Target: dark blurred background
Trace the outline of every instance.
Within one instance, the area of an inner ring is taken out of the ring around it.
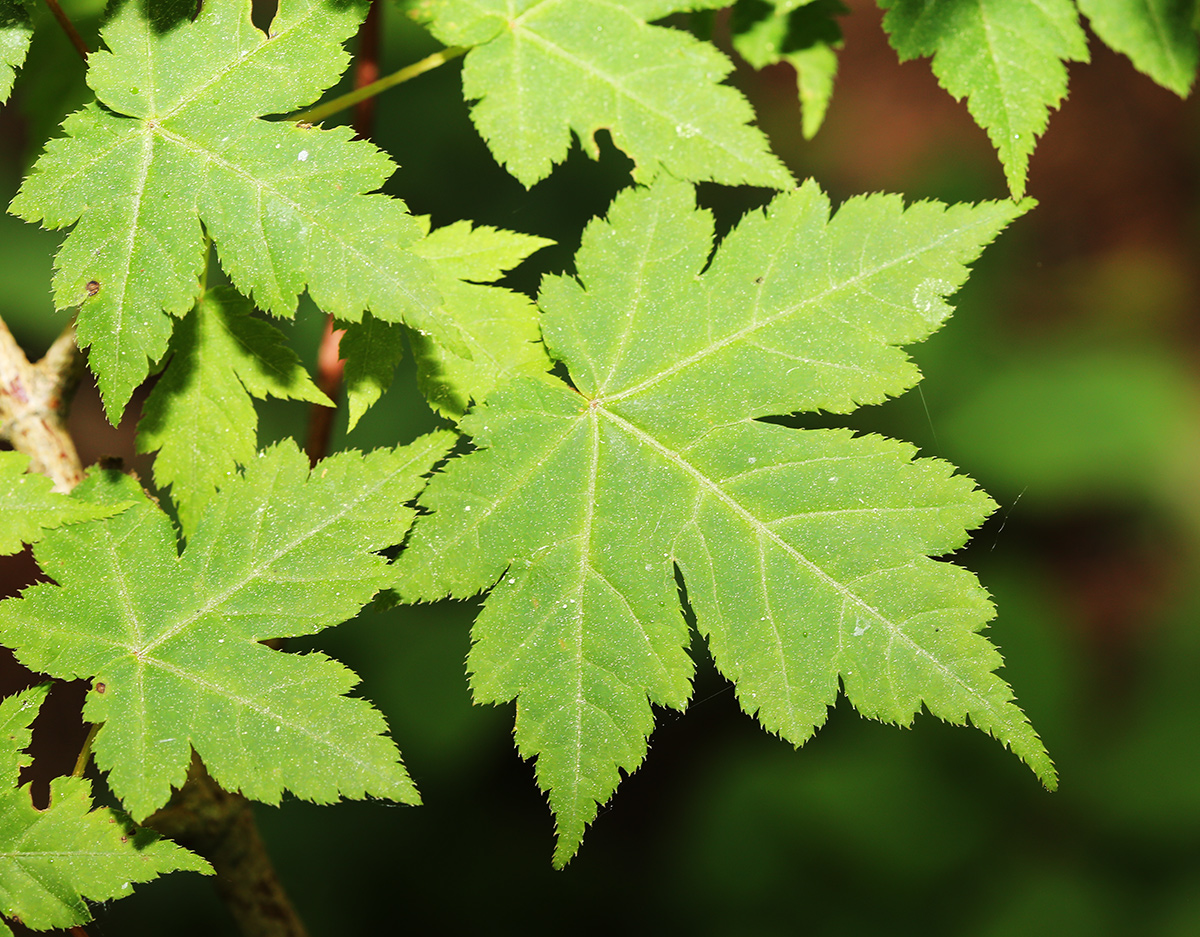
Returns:
[[[845,704],[801,751],[759,731],[695,642],[700,674],[688,713],[662,712],[646,764],[626,780],[565,872],[551,871],[552,818],[511,743],[512,707],[471,707],[463,673],[472,603],[369,611],[312,642],[359,672],[362,693],[383,709],[426,801],[419,809],[358,802],[323,808],[292,801],[257,813],[282,875],[315,936],[383,932],[572,933],[683,931],[727,935],[1200,935],[1200,489],[1200,212],[1200,104],[1175,98],[1093,40],[1091,64],[1071,66],[1071,92],[1033,156],[1029,190],[1042,203],[985,252],[944,330],[911,352],[928,376],[917,391],[844,420],[805,416],[806,425],[845,424],[910,440],[976,478],[1002,506],[956,559],[978,573],[1000,608],[989,635],[1005,654],[1007,677],[1058,764],[1062,790],[1049,795],[1014,757],[981,733],[920,717],[910,731],[862,720]],[[949,201],[1006,197],[1002,173],[985,135],[933,80],[927,60],[899,65],[870,0],[855,0],[843,22],[846,43],[828,121],[812,143],[802,140],[793,74],[787,66],[736,73],[780,155],[800,178],[814,176],[837,200],[882,189]],[[493,162],[467,119],[455,62],[379,98],[375,140],[402,165],[387,188],[440,225],[462,217],[557,239],[508,278],[508,285],[533,292],[542,273],[567,270],[582,228],[628,181],[628,161],[606,144],[598,164],[579,153],[528,194]],[[13,101],[0,112],[0,195],[5,201],[61,116],[87,99],[81,65],[51,22],[41,23]],[[44,350],[65,321],[49,301],[50,260],[60,237],[0,216],[0,312],[31,353]],[[227,935],[233,925],[202,877],[177,875],[138,888],[135,897],[98,908],[91,935]],[[348,438],[342,421],[335,444],[364,448],[407,441],[435,424],[404,365],[392,390]],[[61,686],[34,738],[42,776],[69,771],[80,740],[79,687]],[[135,412],[116,430],[104,424],[94,390],[81,393],[71,420],[85,460],[120,454],[148,480],[150,463],[131,454]],[[387,8],[384,74],[437,48],[397,8]],[[702,186],[701,197],[726,228],[770,193]],[[304,406],[262,406],[262,438],[304,434]],[[322,317],[305,307],[288,328],[312,364]],[[94,46],[101,0],[63,3]],[[9,593],[29,582],[36,570],[25,556],[2,567]],[[10,666],[6,694],[23,678]],[[729,48],[720,16],[715,38]]]

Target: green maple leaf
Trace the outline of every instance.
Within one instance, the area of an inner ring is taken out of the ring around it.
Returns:
[[[305,288],[320,308],[353,322],[367,309],[377,317],[445,335],[436,316],[437,299],[427,265],[408,249],[421,233],[401,201],[369,192],[383,184],[394,167],[385,155],[364,141],[352,141],[349,127],[327,130],[259,119],[310,104],[337,78],[348,60],[340,44],[357,29],[366,5],[318,0],[282,0],[268,37],[251,24],[249,0],[207,0],[193,22],[195,4],[155,4],[153,21],[143,3],[125,2],[101,32],[109,51],[93,52],[87,78],[99,101],[66,119],[66,137],[51,141],[10,208],[16,214],[55,229],[75,225],[56,257],[55,300],[60,309],[79,305],[78,334],[100,383],[110,419],[119,415],[134,388],[166,350],[176,316],[187,314],[199,296],[208,232],[236,288],[274,315],[291,316]]]
[[[419,246],[417,251],[435,266],[437,288],[443,293],[446,315],[456,324],[472,356],[468,359],[419,334],[411,335],[419,386],[432,407],[446,417],[460,419],[472,401],[483,401],[498,384],[520,375],[537,377],[552,367],[542,343],[536,308],[526,295],[489,284],[553,241],[547,239],[484,226],[473,227],[467,222],[460,222],[434,230]]]
[[[95,758],[128,811],[139,820],[167,801],[171,787],[183,784],[193,747],[220,785],[255,799],[276,803],[284,789],[316,802],[373,795],[411,803],[418,799],[380,714],[363,700],[344,696],[358,680],[347,668],[320,654],[285,654],[258,643],[264,639],[309,634],[351,618],[392,577],[386,560],[373,552],[403,540],[414,511],[402,505],[418,491],[422,474],[444,454],[453,434],[437,432],[396,450],[340,453],[313,468],[290,441],[264,452],[212,499],[181,556],[168,518],[125,475],[95,473],[81,486],[83,495],[103,504],[133,499],[138,503],[117,517],[51,532],[34,551],[41,568],[59,584],[38,585],[0,604],[0,638],[28,667],[64,679],[92,679],[84,718],[103,725],[94,741]]]
[[[413,250],[430,262],[435,272],[435,284],[443,298],[442,316],[456,327],[470,357],[462,357],[417,331],[407,334],[416,360],[418,382],[432,408],[453,420],[462,416],[472,400],[481,401],[502,381],[521,374],[533,376],[548,371],[551,364],[541,343],[536,308],[526,296],[504,288],[488,285],[538,250],[553,243],[548,239],[461,221],[431,231]],[[345,360],[350,429],[389,386],[406,338],[402,329],[367,317],[361,324],[349,325],[340,347]],[[428,218],[420,218],[423,228],[428,226]]]
[[[27,7],[19,0],[0,0],[0,103],[5,102],[11,92],[15,79],[16,71],[24,62],[32,36],[32,23]]]
[[[30,727],[51,685],[44,684],[0,701],[0,912],[34,930],[72,927],[92,920],[85,899],[104,901],[129,895],[131,883],[149,881],[164,873],[179,870],[212,872],[205,860],[147,830],[135,830],[128,820],[108,809],[93,810],[89,780],[63,776],[52,781],[50,803],[46,809],[34,808],[28,785],[17,788],[19,771],[28,761],[19,753],[30,744]],[[12,937],[12,931],[0,921],[0,935]]]
[[[154,464],[154,480],[160,488],[170,487],[185,535],[190,535],[217,488],[235,475],[237,464],[246,465],[257,451],[257,416],[250,397],[294,399],[332,406],[333,402],[314,385],[282,334],[270,324],[252,317],[252,305],[233,290],[222,288],[208,291],[176,329],[171,340],[172,360],[146,401],[137,437],[138,452],[159,452]]]
[[[842,34],[835,17],[848,12],[841,0],[810,0],[768,3],[763,0],[740,0],[734,9],[731,27],[734,48],[754,68],[761,69],[769,65],[786,62],[795,68],[802,115],[802,132],[805,139],[812,139],[821,126],[831,98],[837,70],[837,50],[842,46]]]
[[[1058,106],[1067,93],[1066,61],[1088,61],[1087,41],[1072,0],[877,0],[887,12],[883,25],[902,61],[933,55],[932,68],[941,85],[957,99],[967,98],[969,113],[988,135],[997,150],[1012,194],[1018,198],[1024,193],[1030,155],[1047,124],[1050,108]]]
[[[516,740],[522,755],[537,758],[537,775],[558,820],[557,864],[569,860],[598,807],[645,755],[654,704],[682,708],[690,696],[689,637],[677,599],[676,565],[718,669],[734,682],[741,705],[767,728],[799,746],[823,723],[840,687],[863,714],[907,726],[922,706],[951,723],[971,721],[1009,746],[1051,787],[1056,776],[1042,745],[995,670],[1002,660],[979,631],[994,612],[985,592],[967,570],[928,558],[955,549],[995,506],[972,482],[903,443],[841,431],[794,431],[756,418],[798,410],[846,412],[908,389],[920,376],[898,345],[923,339],[951,313],[944,299],[965,281],[967,265],[1026,204],[904,205],[890,195],[851,199],[830,221],[828,201],[812,182],[745,218],[711,258],[713,220],[695,209],[691,188],[674,183],[619,194],[606,221],[588,226],[576,262],[579,278],[548,277],[539,297],[549,354],[567,365],[573,385],[517,379],[461,422],[479,449],[450,463],[420,498],[432,515],[421,518],[397,563],[398,593],[409,600],[492,591],[475,626],[468,665],[477,702],[517,701]]]
[[[720,83],[732,70],[732,63],[714,47],[678,30],[647,24],[675,12],[721,5],[716,0],[425,0],[416,7],[437,38],[449,45],[471,46],[463,65],[463,97],[476,102],[470,116],[496,158],[527,188],[547,176],[567,155],[573,131],[591,156],[599,155],[594,133],[607,128],[615,145],[634,160],[634,179],[649,180],[663,171],[678,178],[783,188],[793,184],[787,169],[770,153],[764,134],[748,125],[754,113],[742,94]]]
[[[1187,97],[1195,80],[1200,54],[1200,44],[1197,39],[1198,11],[1196,0],[1079,0],[1079,8],[1087,17],[1094,31],[1109,47],[1128,56],[1137,69],[1182,97]]]
[[[27,473],[29,457],[18,452],[0,452],[0,556],[20,551],[23,544],[35,543],[50,529],[66,524],[107,517],[120,512],[131,503],[103,505],[85,502],[53,491],[53,482],[45,475]]]

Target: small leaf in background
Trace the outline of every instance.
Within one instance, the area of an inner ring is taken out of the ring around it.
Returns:
[[[847,431],[795,431],[757,419],[797,410],[847,412],[912,387],[920,374],[899,348],[938,329],[952,310],[944,300],[965,282],[969,262],[1029,203],[904,204],[892,195],[850,199],[831,220],[829,201],[812,182],[745,217],[712,256],[713,222],[685,184],[666,183],[620,193],[605,220],[589,224],[575,262],[579,278],[547,277],[538,298],[550,356],[565,363],[572,382],[513,380],[461,422],[479,448],[436,474],[419,502],[427,511],[396,563],[397,591],[407,600],[461,597],[492,589],[474,629],[468,665],[476,702],[517,701],[516,740],[522,756],[531,757],[558,822],[557,866],[569,861],[598,808],[645,756],[655,705],[684,708],[691,694],[692,667],[674,574],[681,569],[696,619],[720,671],[734,683],[741,705],[767,729],[800,746],[822,724],[840,689],[864,715],[908,726],[923,706],[948,722],[976,724],[1025,759],[1048,786],[1056,784],[1053,766],[1005,682],[995,675],[1001,656],[979,632],[994,613],[986,594],[970,572],[929,558],[955,550],[995,507],[988,497],[941,460],[918,459],[913,446]]]
[[[332,406],[332,401],[316,387],[279,330],[254,316],[251,304],[232,289],[220,288],[208,291],[176,329],[171,340],[171,361],[146,401],[138,429],[137,450],[144,453],[159,451],[154,464],[154,482],[161,488],[170,488],[185,536],[190,536],[217,488],[234,476],[238,465],[246,465],[257,453],[257,416],[250,397],[292,399]]]
[[[18,452],[0,451],[0,556],[19,552],[24,544],[32,544],[42,538],[47,530],[63,525],[112,516],[133,503],[101,505],[87,502],[53,491],[53,482],[45,475],[27,473],[29,457]]]
[[[572,131],[588,154],[597,157],[596,131],[608,129],[616,146],[634,161],[634,178],[645,182],[664,172],[678,178],[786,188],[794,184],[790,173],[769,149],[765,135],[750,125],[754,111],[740,92],[721,83],[733,66],[715,47],[679,30],[647,24],[678,11],[721,5],[719,0],[686,3],[679,0],[563,0],[557,3],[444,0],[424,0],[414,10],[442,43],[472,47],[463,64],[463,94],[473,105],[470,116],[497,160],[527,188],[545,177],[568,156]]]
[[[802,132],[806,140],[814,137],[822,123],[829,104],[837,71],[837,51],[842,45],[841,29],[834,18],[849,12],[841,0],[806,0],[771,4],[765,0],[739,0],[733,11],[731,26],[734,49],[757,70],[783,61],[791,64],[796,71],[802,118]]]
[[[552,367],[541,341],[536,308],[527,296],[504,288],[484,285],[501,277],[539,249],[554,243],[547,239],[463,221],[435,229],[413,248],[433,266],[436,286],[443,298],[442,316],[458,329],[470,358],[459,355],[419,332],[409,331],[407,336],[416,358],[418,383],[432,409],[455,421],[464,414],[471,401],[481,402],[498,383],[518,375],[537,376]],[[403,352],[404,332],[398,327],[364,317],[363,323],[348,325],[340,347],[345,361],[350,429],[387,388]]]
[[[349,60],[340,44],[356,31],[367,7],[357,2],[331,4],[316,0],[282,0],[268,36],[251,24],[250,5],[237,0],[208,0],[192,22],[195,4],[157,4],[153,23],[141,2],[122,4],[101,32],[109,51],[93,52],[87,79],[99,99],[65,121],[66,136],[51,141],[10,208],[16,215],[51,228],[74,227],[56,257],[55,302],[60,309],[79,305],[78,334],[100,385],[109,419],[116,420],[134,389],[166,351],[176,316],[187,314],[199,296],[207,231],[234,285],[272,315],[291,316],[304,289],[323,310],[353,322],[367,310],[385,321],[404,321],[455,345],[459,339],[439,327],[437,295],[427,265],[409,250],[421,232],[401,201],[381,194],[362,194],[380,188],[395,167],[384,154],[343,127],[327,130],[259,119],[309,104],[335,82]]]
[[[13,88],[16,71],[24,62],[32,35],[32,22],[27,9],[21,0],[0,0],[0,104],[6,101]]]
[[[1197,35],[1197,3],[1193,0],[1079,0],[1079,7],[1100,39],[1111,48],[1129,57],[1136,68],[1164,87],[1183,97],[1188,96],[1195,81],[1200,52]]]
[[[49,807],[35,809],[28,784],[17,788],[19,771],[29,762],[20,753],[30,744],[30,726],[50,688],[45,683],[0,701],[0,913],[34,930],[74,927],[93,919],[86,901],[105,901],[132,895],[131,883],[149,881],[164,873],[182,870],[208,873],[212,870],[203,859],[149,831],[136,829],[123,817],[106,808],[92,810],[91,782],[83,778],[61,777],[51,781]],[[12,931],[0,920],[0,935],[11,937]]]
[[[274,804],[285,790],[318,803],[370,795],[411,803],[419,800],[380,713],[363,700],[345,696],[358,680],[351,671],[321,654],[286,654],[258,643],[269,638],[312,634],[353,617],[394,576],[379,550],[402,541],[415,512],[403,504],[423,486],[422,477],[445,453],[454,436],[442,431],[393,450],[339,453],[309,470],[307,458],[289,440],[261,454],[212,498],[181,556],[172,524],[128,476],[95,472],[80,486],[83,495],[103,505],[134,499],[138,503],[116,518],[63,529],[43,540],[34,553],[42,569],[57,582],[28,588],[20,597],[0,602],[0,637],[28,667],[64,679],[92,679],[84,719],[103,724],[94,742],[94,757],[126,809],[138,820],[153,812],[185,778],[193,747],[219,785]]]
[[[1086,37],[1072,0],[878,0],[880,7],[888,11],[882,23],[901,61],[933,55],[932,68],[940,83],[957,101],[966,98],[969,112],[995,145],[1013,196],[1019,198],[1025,191],[1029,158],[1048,121],[1050,107],[1057,107],[1067,94],[1067,61],[1089,61]]]

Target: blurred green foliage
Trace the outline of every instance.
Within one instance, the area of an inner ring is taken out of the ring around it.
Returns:
[[[426,802],[418,809],[363,803],[259,809],[260,823],[283,876],[313,933],[695,933],[752,937],[796,934],[1008,937],[1200,934],[1200,448],[1199,123],[1196,105],[1175,103],[1171,135],[1143,144],[1171,149],[1179,174],[1169,194],[1171,227],[1127,235],[1119,228],[1062,235],[1093,224],[1081,194],[1123,188],[1162,200],[1149,176],[1110,177],[1107,190],[1054,184],[1054,152],[1076,152],[1054,127],[1058,118],[1078,137],[1081,118],[1052,117],[1045,162],[1033,159],[1032,190],[1043,203],[985,254],[946,329],[912,352],[928,377],[917,392],[855,416],[855,428],[911,439],[975,477],[1003,506],[959,557],[992,590],[1000,611],[990,633],[1007,658],[1005,673],[1058,763],[1062,790],[1048,795],[1017,761],[984,736],[921,718],[909,733],[865,721],[840,706],[818,736],[797,753],[740,715],[728,685],[704,663],[690,712],[663,715],[646,764],[603,810],[578,859],[563,873],[550,871],[551,823],[531,774],[512,749],[509,710],[471,707],[463,673],[472,603],[369,610],[316,643],[362,675],[361,691],[384,711]],[[455,66],[447,66],[379,99],[375,140],[402,165],[387,189],[441,225],[464,217],[557,240],[505,281],[523,291],[568,264],[586,220],[602,211],[628,177],[628,163],[608,146],[594,163],[580,153],[528,193],[493,162],[467,120]],[[892,80],[895,59],[860,49],[879,16],[856,2],[827,125],[810,145],[800,138],[792,76],[743,76],[779,151],[801,178],[811,173],[837,194],[897,187],[913,196],[976,199],[1003,195],[1002,182],[981,133],[940,116],[909,130],[935,141],[914,156],[894,126],[871,118],[872,95]],[[39,22],[28,65],[0,122],[0,195],[11,197],[23,168],[64,114],[83,100],[82,68],[51,23]],[[62,327],[48,296],[54,236],[0,217],[0,311],[27,347],[40,351]],[[205,880],[176,874],[98,912],[95,935],[225,935],[233,926]],[[439,421],[422,403],[408,360],[382,402],[336,444],[364,448],[407,441]],[[416,60],[436,46],[396,10],[389,10],[383,72]],[[304,406],[263,404],[263,441],[303,432]],[[701,194],[724,228],[755,202],[755,194],[708,187]],[[322,318],[309,306],[287,328],[311,366]],[[1146,95],[1129,65],[1097,56],[1098,78]],[[93,44],[99,6],[92,0],[64,4]],[[894,122],[912,121],[921,100],[894,105]],[[948,112],[935,87],[924,100],[935,116]]]

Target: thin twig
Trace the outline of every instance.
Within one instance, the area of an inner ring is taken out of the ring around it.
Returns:
[[[335,328],[334,318],[331,313],[327,317],[317,356],[316,381],[318,388],[332,400],[336,401],[340,393],[344,364],[340,357],[340,341],[345,330]],[[314,465],[329,453],[335,409],[314,403],[310,409],[308,433],[305,449],[310,461],[310,465]]]
[[[284,889],[257,829],[250,803],[243,796],[225,791],[208,774],[198,756],[194,754],[187,781],[166,806],[146,820],[146,824],[207,858],[216,872],[215,887],[233,915],[244,937],[308,937],[308,933]]]
[[[464,47],[448,47],[417,62],[381,79],[306,111],[290,116],[287,120],[305,123],[317,123],[336,113],[351,107],[388,89],[412,79],[463,55],[469,50]]]
[[[355,58],[354,86],[356,90],[367,88],[379,79],[379,57],[381,45],[381,14],[383,0],[374,0],[371,5],[359,34],[357,52]],[[375,99],[373,95],[362,100],[355,106],[354,128],[357,136],[362,139],[370,139],[373,134]]]
[[[46,0],[47,6],[67,36],[72,45],[80,55],[85,63],[88,61],[89,49],[72,22],[56,0]]]
[[[83,777],[90,759],[92,746],[95,738],[102,724],[97,723],[91,725],[77,759],[73,770],[71,776],[77,778]]]

